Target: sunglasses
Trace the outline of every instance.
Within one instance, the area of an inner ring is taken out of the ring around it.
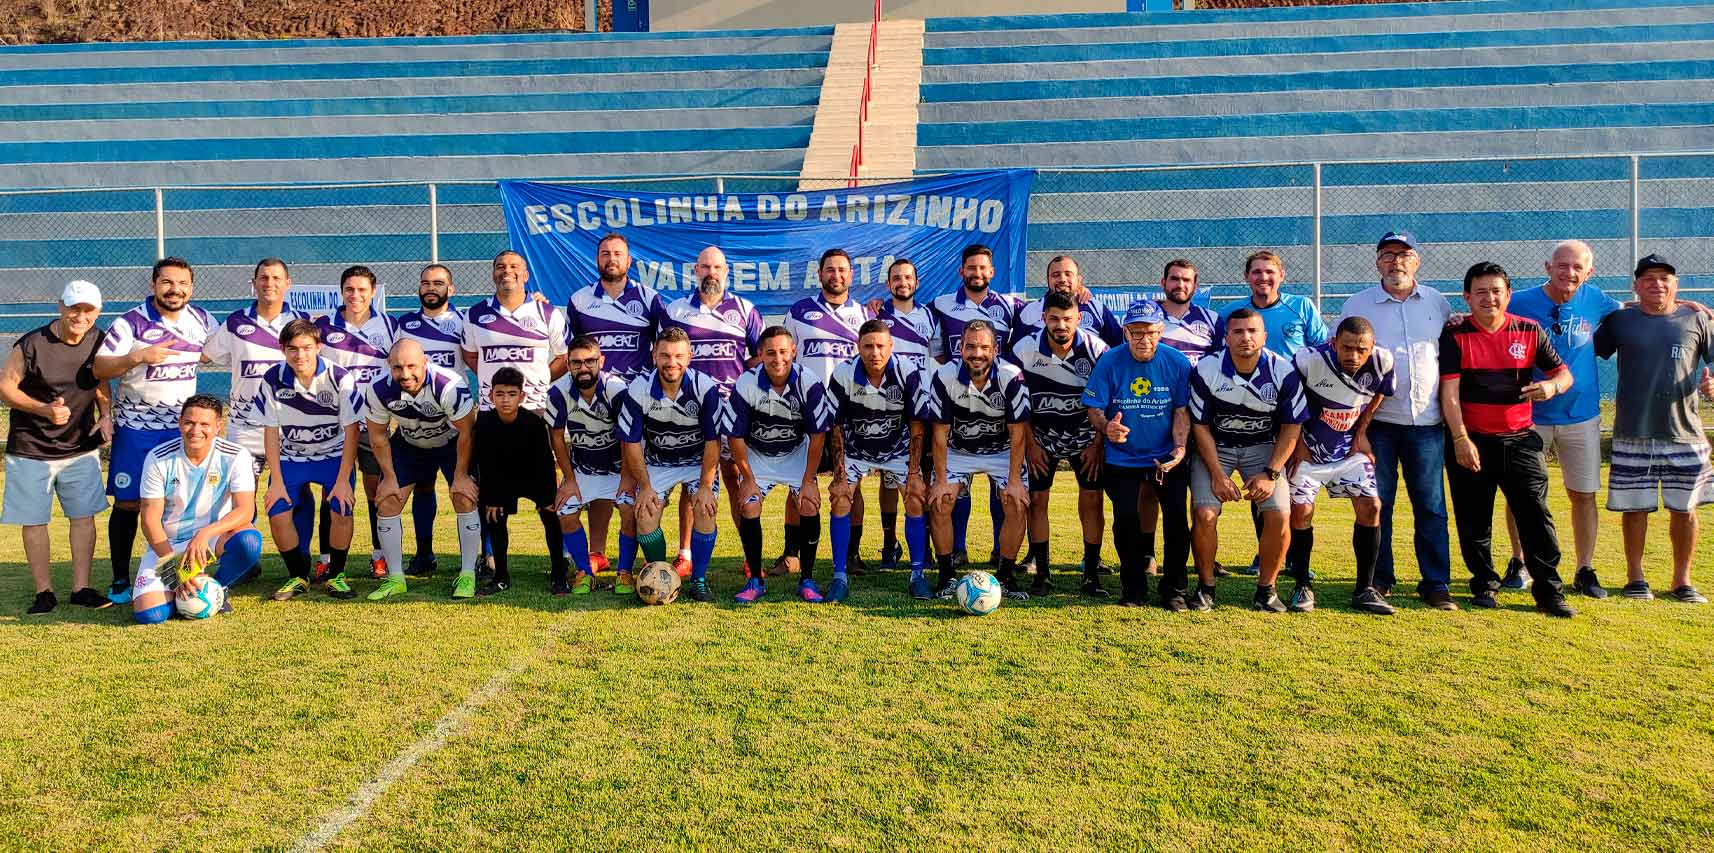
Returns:
[[[1561,310],[1563,306],[1555,304],[1551,313],[1551,318],[1552,322],[1551,329],[1552,334],[1559,336],[1565,334],[1565,328],[1561,316]]]

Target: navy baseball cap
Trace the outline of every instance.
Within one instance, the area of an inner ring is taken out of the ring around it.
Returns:
[[[1665,259],[1657,254],[1650,254],[1645,256],[1638,261],[1633,274],[1634,277],[1642,275],[1647,270],[1653,268],[1660,268],[1665,270],[1670,274],[1676,275],[1676,268]]]
[[[1139,324],[1164,324],[1166,320],[1165,312],[1153,299],[1141,298],[1132,302],[1124,316],[1123,325]]]
[[[1417,243],[1414,235],[1406,231],[1389,231],[1380,238],[1376,245],[1376,250],[1380,251],[1387,243],[1400,243],[1413,250],[1417,249]]]

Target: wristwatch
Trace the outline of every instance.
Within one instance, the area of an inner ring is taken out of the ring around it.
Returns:
[[[1278,481],[1281,477],[1281,471],[1270,467],[1263,467],[1262,472],[1274,481]]]

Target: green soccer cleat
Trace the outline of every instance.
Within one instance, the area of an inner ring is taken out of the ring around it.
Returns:
[[[348,600],[353,598],[357,595],[351,588],[344,573],[342,572],[329,578],[325,586],[326,591],[331,597],[342,600]]]
[[[575,596],[585,596],[591,593],[593,586],[593,578],[589,575],[579,574],[577,578],[572,585],[570,593]]]
[[[635,590],[632,572],[622,571],[617,573],[613,590],[616,595],[626,596],[635,594]]]
[[[475,597],[476,579],[475,573],[462,573],[456,578],[452,594],[453,599],[469,599]]]
[[[275,601],[287,601],[309,592],[309,583],[306,579],[294,577],[288,580],[285,584],[272,594],[271,598]]]
[[[370,601],[381,601],[391,597],[404,595],[407,591],[407,583],[402,579],[388,577],[373,591],[366,597]]]

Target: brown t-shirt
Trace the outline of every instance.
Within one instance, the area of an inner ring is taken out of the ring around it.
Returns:
[[[100,447],[103,441],[95,425],[100,415],[96,404],[99,382],[93,373],[93,361],[104,333],[94,327],[76,344],[68,344],[54,333],[54,324],[50,323],[21,336],[14,345],[23,358],[23,375],[18,387],[24,395],[46,404],[60,397],[72,413],[65,425],[55,425],[47,418],[17,410],[11,411],[6,453],[10,455],[47,460],[70,458]]]

